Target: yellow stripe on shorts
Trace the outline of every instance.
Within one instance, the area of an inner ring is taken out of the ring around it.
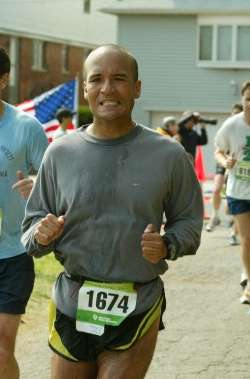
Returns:
[[[139,325],[137,330],[134,336],[128,344],[122,345],[118,347],[116,347],[112,350],[125,350],[131,347],[134,342],[144,336],[148,331],[154,322],[155,321],[159,318],[161,314],[161,310],[163,299],[163,295],[161,295],[157,300],[153,306],[149,311],[144,317]]]
[[[72,356],[63,344],[60,337],[55,328],[54,324],[56,317],[56,306],[51,299],[49,307],[49,316],[48,320],[49,328],[49,343],[52,348],[61,355],[71,360],[78,362],[76,358]]]

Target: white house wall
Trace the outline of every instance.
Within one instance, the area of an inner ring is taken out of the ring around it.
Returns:
[[[82,46],[94,46],[105,43],[116,43],[116,38],[117,20],[115,16],[104,14],[98,11],[100,5],[108,5],[114,2],[109,0],[91,0],[91,13],[87,14],[83,12],[83,0],[0,0],[0,33],[28,36],[50,40]]]

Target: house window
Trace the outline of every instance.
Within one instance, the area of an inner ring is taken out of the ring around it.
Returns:
[[[237,60],[240,61],[246,61],[250,62],[250,26],[240,26],[238,27],[237,42]]]
[[[216,56],[219,61],[228,61],[232,60],[232,26],[222,25],[217,27],[217,52]]]
[[[61,55],[62,53],[62,68],[63,72],[68,72],[69,70],[69,47],[65,45],[62,48]]]
[[[198,65],[203,67],[244,68],[250,68],[250,24],[248,25],[244,23],[227,23],[225,20],[221,23],[217,22],[212,24],[204,23],[199,24]]]
[[[91,0],[83,0],[83,12],[86,13],[90,13],[91,9]]]
[[[47,56],[46,58],[47,43],[43,41],[37,40],[33,40],[32,47],[32,69],[35,70],[46,70],[47,68]]]
[[[200,60],[211,60],[212,58],[212,46],[213,38],[212,31],[213,33],[212,26],[201,26],[200,29],[200,47],[199,56]]]

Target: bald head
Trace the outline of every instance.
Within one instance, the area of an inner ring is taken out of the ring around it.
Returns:
[[[130,52],[123,48],[117,45],[113,44],[108,44],[110,45],[104,45],[97,48],[92,51],[88,56],[85,61],[84,66],[84,79],[86,79],[88,72],[88,70],[90,66],[92,61],[97,58],[100,57],[100,58],[106,54],[115,54],[119,55],[125,60],[129,61],[134,81],[136,82],[138,79],[138,64],[135,58],[134,57]]]

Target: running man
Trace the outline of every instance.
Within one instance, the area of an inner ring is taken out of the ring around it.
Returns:
[[[23,241],[30,254],[37,257],[54,252],[64,266],[65,271],[59,275],[53,290],[51,308],[49,345],[53,351],[52,379],[92,379],[96,378],[137,379],[144,378],[153,355],[159,329],[163,328],[162,317],[165,307],[163,283],[160,277],[167,269],[167,259],[174,260],[184,255],[195,254],[199,246],[203,220],[203,209],[201,191],[192,166],[182,146],[135,122],[131,116],[135,101],[140,96],[141,88],[136,60],[130,53],[116,45],[104,45],[92,51],[85,62],[84,95],[94,116],[93,123],[51,144],[46,153],[32,194],[28,201],[26,215],[23,225]],[[164,235],[160,235],[162,217],[165,210],[167,220]]]
[[[24,209],[26,200],[33,186],[33,180],[28,177],[29,169],[37,170],[48,143],[46,136],[39,122],[28,115],[2,100],[2,92],[8,84],[10,69],[10,60],[6,51],[0,46],[0,379],[19,379],[19,369],[14,354],[16,337],[21,315],[25,312],[25,308],[33,288],[34,278],[34,270],[32,258],[26,254],[25,249],[20,240],[21,236],[21,223],[24,216]]]
[[[250,304],[250,80],[243,84],[241,91],[243,112],[235,115],[226,120],[218,132],[215,138],[216,154],[216,158],[220,164],[228,170],[228,178],[226,191],[229,210],[234,217],[241,239],[242,260],[244,269],[247,276],[246,286],[240,299],[241,303],[245,303]]]
[[[214,178],[214,189],[212,195],[212,206],[213,206],[211,218],[209,222],[206,227],[206,231],[211,232],[219,225],[221,221],[219,216],[219,212],[221,203],[221,192],[225,183],[225,176],[226,168],[221,165],[217,162],[216,165],[216,172]],[[238,245],[237,236],[236,238],[237,232],[235,226],[233,224],[230,240],[230,244],[233,245]],[[243,109],[241,104],[235,103],[232,108],[231,115],[232,116],[238,113],[242,112]]]

